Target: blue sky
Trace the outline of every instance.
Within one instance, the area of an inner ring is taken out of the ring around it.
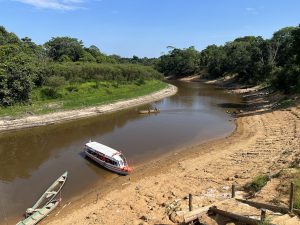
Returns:
[[[28,36],[41,45],[52,37],[59,36],[68,36],[75,37],[83,41],[86,46],[94,44],[99,47],[102,52],[109,54],[116,54],[129,57],[133,55],[151,57],[156,57],[167,51],[166,46],[172,46],[183,48],[193,46],[200,50],[211,44],[222,44],[240,36],[251,35],[262,36],[269,39],[273,32],[285,26],[297,26],[300,22],[300,0],[0,0],[0,25],[4,26],[10,31],[15,33],[20,37]]]

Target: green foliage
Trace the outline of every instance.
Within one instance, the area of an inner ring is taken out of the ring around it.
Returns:
[[[134,82],[140,80],[162,79],[162,75],[152,67],[140,65],[148,60],[135,57],[131,59],[104,55],[94,44],[88,48],[83,47],[83,42],[75,38],[67,37],[56,37],[45,43],[44,46],[36,45],[31,39],[27,37],[20,39],[13,33],[7,32],[4,27],[0,27],[0,106],[10,106],[19,103],[27,103],[30,99],[32,90],[39,88],[40,92],[44,99],[59,98],[58,92],[60,88],[68,83],[73,84],[79,84],[83,82],[94,81],[96,90],[102,81],[113,81],[118,84],[122,84]],[[72,93],[77,91],[70,86],[66,89],[67,93]]]
[[[65,85],[66,83],[66,81],[64,77],[60,76],[51,76],[49,77],[48,77],[45,84],[50,87],[54,89],[58,88]]]
[[[161,56],[157,64],[157,68],[158,70],[166,75],[173,75],[177,77],[180,77],[194,74],[198,72],[199,72],[200,56],[199,52],[193,47],[190,47],[186,49],[179,49],[171,47],[168,48],[172,48],[171,49],[168,54]]]
[[[35,77],[36,73],[36,69],[34,66],[34,60],[31,56],[24,54],[21,50],[21,48],[15,45],[5,45],[0,47],[0,105],[7,106],[12,105],[17,102],[24,102],[28,101],[30,93],[33,87],[33,81]]]
[[[5,28],[2,26],[0,26],[0,45],[15,44],[19,44],[20,42],[19,38],[13,33],[11,33],[7,32]]]
[[[58,93],[57,89],[50,87],[44,87],[46,88],[42,88],[40,92],[40,95],[42,99],[56,99],[62,97],[62,95]]]
[[[83,42],[75,38],[65,37],[56,37],[45,43],[44,45],[47,51],[49,57],[56,61],[62,61],[67,57],[73,61],[77,61],[82,57],[84,56]]]
[[[292,31],[293,42],[292,44],[293,52],[295,53],[296,57],[298,63],[300,64],[300,24],[296,29]]]
[[[300,209],[300,171],[298,170],[299,171],[295,174],[293,182],[294,182],[295,186],[295,193],[294,208],[299,209]]]
[[[77,92],[80,90],[75,86],[70,86],[66,87],[66,89],[67,91],[72,93],[73,92]]]
[[[261,190],[267,183],[270,179],[269,180],[269,176],[265,175],[260,175],[258,176],[257,176],[250,182],[245,185],[244,188],[246,191],[257,192]]]
[[[49,65],[49,76],[61,76],[68,80],[72,81],[80,79],[85,81],[94,80],[110,80],[117,81],[121,83],[134,81],[142,78],[147,80],[152,79],[162,79],[162,74],[161,74],[151,67],[129,64],[109,64],[87,63],[62,63],[58,64],[57,63]]]
[[[58,89],[54,89],[47,87],[43,87],[34,89],[31,94],[32,98],[32,104],[15,104],[14,106],[6,107],[0,107],[0,116],[21,116],[25,114],[29,111],[35,114],[43,114],[59,110],[68,110],[91,106],[95,106],[110,103],[121,100],[134,98],[148,94],[162,89],[166,87],[166,83],[156,80],[147,80],[144,85],[139,86],[133,83],[119,84],[116,88],[114,85],[115,81],[103,81],[99,82],[100,88],[94,89],[95,81],[83,82],[81,83],[63,86]],[[77,91],[71,91],[70,86],[72,86],[72,89]],[[56,106],[58,107],[51,107]]]
[[[288,94],[295,93],[300,93],[300,65],[290,65],[290,66],[278,68],[277,69],[274,73],[274,77],[272,81],[272,85],[277,89],[281,90]]]

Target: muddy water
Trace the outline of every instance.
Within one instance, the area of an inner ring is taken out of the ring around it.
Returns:
[[[233,131],[235,126],[225,111],[239,105],[240,100],[237,96],[228,94],[223,91],[210,86],[199,83],[193,83],[173,82],[180,89],[176,95],[162,100],[155,103],[96,117],[69,122],[61,124],[16,131],[0,135],[0,224],[12,218],[16,221],[21,218],[26,208],[32,206],[37,199],[54,180],[65,171],[68,170],[70,175],[66,185],[62,192],[63,199],[67,199],[86,190],[95,180],[105,183],[116,176],[84,158],[82,151],[84,144],[90,140],[97,141],[122,151],[133,166],[138,164],[148,159],[171,151],[175,148],[227,135]],[[161,113],[154,115],[138,115],[138,110],[147,108],[150,106],[160,108]]]

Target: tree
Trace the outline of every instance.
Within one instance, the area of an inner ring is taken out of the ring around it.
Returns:
[[[21,48],[15,45],[7,45],[5,46],[0,46],[0,105],[7,106],[12,105],[18,102],[24,102],[28,101],[30,93],[34,85],[33,81],[35,78],[36,72],[36,68],[34,65],[34,58],[31,57],[25,54],[21,51]]]
[[[55,37],[57,38],[53,38],[49,41],[44,44],[45,47],[49,57],[56,61],[62,61],[66,56],[73,61],[77,61],[82,57],[84,56],[83,42],[75,38],[65,37]]]
[[[300,64],[300,24],[296,29],[292,31],[292,35],[293,39],[292,46],[294,50],[292,51],[295,53],[296,57],[298,63]]]
[[[166,75],[173,75],[177,77],[178,77],[195,74],[199,71],[200,59],[200,54],[193,46],[186,49],[182,49],[172,48],[171,49],[167,55],[164,55],[160,57],[158,62],[157,65],[157,69],[161,72],[162,72]]]
[[[5,28],[2,26],[0,26],[0,45],[13,44],[19,44],[20,42],[19,38],[13,33],[11,33],[7,32]]]

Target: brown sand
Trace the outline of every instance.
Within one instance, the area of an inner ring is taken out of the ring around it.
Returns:
[[[287,168],[291,162],[300,151],[300,105],[283,110],[270,110],[269,103],[262,94],[248,94],[249,104],[252,108],[240,114],[236,121],[237,127],[235,132],[229,137],[185,149],[176,151],[171,154],[138,167],[132,175],[124,177],[119,177],[112,182],[105,192],[101,190],[101,184],[81,197],[70,203],[66,202],[47,219],[43,224],[107,224],[172,224],[168,216],[174,207],[183,210],[188,210],[188,201],[186,197],[190,192],[194,195],[193,202],[195,208],[205,206],[229,197],[229,189],[232,184],[243,185],[256,175],[261,174],[273,174],[283,168]]]
[[[47,125],[75,119],[83,118],[100,115],[101,114],[112,112],[136,106],[145,104],[156,101],[175,94],[177,91],[177,87],[169,84],[165,89],[158,91],[148,95],[132,99],[117,102],[110,104],[93,107],[86,108],[77,110],[63,111],[42,115],[36,115],[30,116],[14,119],[0,119],[0,132],[4,132],[9,130],[13,130],[31,127]]]

